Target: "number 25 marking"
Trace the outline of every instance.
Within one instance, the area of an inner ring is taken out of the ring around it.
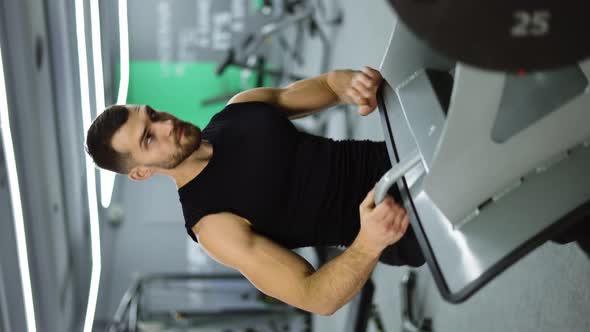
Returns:
[[[511,30],[511,37],[541,37],[547,35],[550,31],[550,25],[551,13],[546,10],[539,10],[531,12],[523,11],[516,11],[513,15],[516,22],[515,23]]]

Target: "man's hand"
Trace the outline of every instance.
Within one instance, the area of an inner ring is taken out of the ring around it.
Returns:
[[[365,66],[359,71],[335,71],[333,76],[328,78],[328,82],[333,91],[337,94],[341,102],[358,105],[358,113],[364,116],[369,114],[377,108],[376,92],[383,79],[379,71]]]
[[[404,209],[395,202],[392,197],[388,195],[379,205],[374,206],[374,188],[367,195],[359,207],[360,212],[361,226],[360,232],[355,241],[366,250],[379,255],[384,248],[397,242],[405,233],[409,224],[409,220]]]

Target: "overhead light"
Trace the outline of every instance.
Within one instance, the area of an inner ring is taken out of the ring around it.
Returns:
[[[129,48],[128,25],[127,0],[119,0],[119,18],[120,62],[121,68],[119,90],[118,92],[117,103],[121,105],[127,103],[128,88],[129,82]]]
[[[87,186],[87,192],[90,226],[91,248],[91,256],[92,260],[90,286],[89,290],[87,307],[84,322],[83,332],[91,332],[92,330],[96,309],[101,271],[100,240],[99,219],[97,199],[96,177],[95,168],[93,162],[89,156],[85,154],[85,163]],[[77,45],[78,51],[81,105],[84,134],[91,125],[91,109],[89,91],[88,68],[86,48],[84,6],[84,0],[76,0],[75,5]],[[98,0],[93,0],[92,3],[98,4]]]
[[[129,82],[129,48],[128,29],[127,0],[119,0],[119,6],[118,10],[119,16],[119,34],[120,56],[120,78],[119,87],[116,104],[122,105],[127,103],[128,86]],[[101,49],[100,39],[100,23],[98,5],[98,1],[96,1],[96,11],[95,9],[97,19],[93,19],[93,44],[95,67],[95,76],[100,76],[100,83],[97,77],[95,80],[95,86],[97,90],[97,116],[104,111],[104,89],[101,51],[96,51]],[[108,208],[110,205],[114,188],[116,174],[110,171],[101,169],[99,173],[100,177],[101,199],[101,203],[104,208]],[[100,59],[100,68],[99,70],[97,64],[97,59]]]
[[[30,275],[26,235],[24,227],[24,221],[16,161],[13,144],[10,123],[2,55],[2,50],[0,45],[0,127],[4,149],[11,201],[16,238],[18,258],[25,311],[27,328],[29,332],[36,331],[36,323],[34,305]]]

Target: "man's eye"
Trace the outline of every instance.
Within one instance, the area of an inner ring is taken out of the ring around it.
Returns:
[[[155,120],[156,116],[156,112],[152,109],[150,108],[148,111],[148,115],[151,120]]]
[[[146,145],[150,145],[150,144],[152,141],[152,135],[150,134],[149,133],[146,137]]]

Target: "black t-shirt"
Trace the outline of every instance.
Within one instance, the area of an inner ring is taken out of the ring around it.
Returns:
[[[201,173],[178,190],[187,232],[192,239],[197,241],[191,229],[201,218],[209,214],[221,212],[231,212],[250,221],[255,232],[266,237],[287,248],[294,248],[321,245],[349,245],[354,239],[360,228],[359,205],[381,176],[390,168],[385,143],[365,141],[337,141],[300,132],[292,124],[280,111],[267,104],[258,102],[249,102],[229,105],[214,117],[203,131],[203,137],[213,145],[213,157]]]

